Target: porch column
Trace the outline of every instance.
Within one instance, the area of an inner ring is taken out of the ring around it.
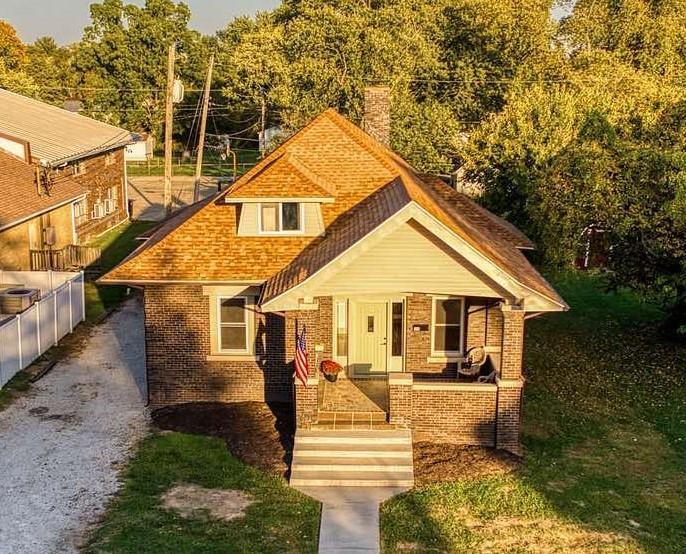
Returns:
[[[522,365],[524,341],[524,320],[525,312],[520,306],[502,306],[503,320],[503,329],[501,361],[500,378],[504,380],[515,379],[520,379],[522,375]]]
[[[499,375],[496,381],[498,387],[496,433],[496,448],[503,449],[518,455],[522,454],[520,441],[521,421],[522,390],[523,386],[522,370],[525,312],[521,306],[502,306],[503,330],[501,364]]]
[[[308,377],[306,386],[298,379],[295,380],[295,402],[296,424],[296,429],[309,429],[317,422],[318,414],[318,397],[319,379],[317,375]]]
[[[412,395],[413,377],[412,373],[390,372],[388,375],[388,399],[389,423],[406,428],[410,428],[412,421]]]

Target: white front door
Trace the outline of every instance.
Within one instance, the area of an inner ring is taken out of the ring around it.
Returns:
[[[387,372],[388,327],[387,320],[388,304],[384,302],[361,302],[355,304],[351,337],[354,341],[353,365],[353,371],[355,375],[374,374],[383,374]]]

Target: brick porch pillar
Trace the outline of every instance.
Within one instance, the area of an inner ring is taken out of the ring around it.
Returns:
[[[318,398],[319,378],[316,376],[310,376],[307,380],[307,386],[305,386],[297,378],[295,381],[295,402],[296,424],[296,429],[310,429],[313,424],[317,422],[318,414]]]
[[[412,373],[392,372],[388,374],[388,397],[389,423],[406,428],[410,428],[412,421],[412,393],[413,377]]]
[[[520,439],[521,423],[522,390],[523,386],[522,370],[525,312],[520,306],[503,306],[503,334],[500,372],[496,382],[498,387],[496,433],[496,448],[503,449],[518,455],[522,454]]]

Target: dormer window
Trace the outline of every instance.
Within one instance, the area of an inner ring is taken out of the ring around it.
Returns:
[[[303,232],[303,225],[302,204],[294,202],[271,202],[260,204],[258,213],[260,218],[259,229],[262,234],[298,234]]]

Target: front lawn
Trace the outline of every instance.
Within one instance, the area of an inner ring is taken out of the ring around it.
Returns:
[[[573,309],[569,313],[546,316],[527,322],[525,369],[526,379],[523,440],[527,456],[514,474],[462,480],[417,489],[387,502],[382,508],[382,539],[384,551],[517,552],[686,552],[686,429],[686,348],[663,340],[655,328],[661,312],[653,306],[642,304],[630,293],[607,294],[601,291],[599,277],[567,273],[550,278]]]
[[[115,266],[140,245],[141,241],[136,241],[136,237],[153,226],[156,222],[142,221],[127,221],[89,242],[89,246],[101,247],[102,252],[100,273],[104,274]],[[105,286],[97,285],[89,279],[85,284],[86,318],[89,322],[96,320],[110,309],[116,306],[126,297],[127,287],[119,286]]]
[[[104,519],[88,540],[84,550],[93,553],[141,554],[253,552],[268,553],[316,553],[320,510],[319,504],[289,487],[284,479],[263,473],[240,462],[229,454],[225,443],[221,439],[173,432],[151,435],[142,442],[124,474],[124,488],[111,505]],[[161,496],[177,484],[193,484],[210,489],[246,491],[256,502],[248,507],[244,517],[228,521],[213,518],[207,514],[187,518],[163,507]]]

